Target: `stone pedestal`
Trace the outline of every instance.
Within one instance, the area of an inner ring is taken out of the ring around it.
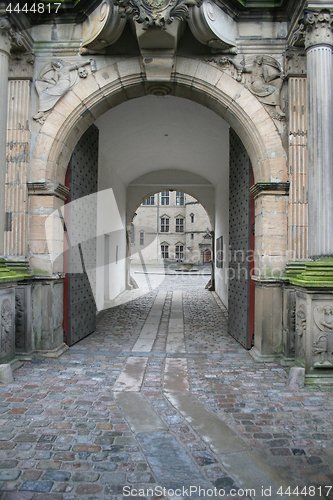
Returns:
[[[262,362],[273,362],[281,357],[283,350],[282,325],[282,280],[268,280],[256,278],[255,281],[255,325],[254,346],[249,352],[254,360]]]
[[[31,316],[32,307],[31,292],[31,284],[18,284],[15,289],[15,349],[16,357],[20,359],[30,359],[34,349],[34,341],[32,333]]]
[[[304,271],[305,267],[305,262],[291,262],[288,263],[284,277],[283,286],[283,355],[280,363],[285,366],[291,366],[295,361],[295,343],[296,321],[296,287],[290,283],[290,279],[295,277]]]
[[[68,347],[63,341],[63,279],[55,278],[47,278],[37,277],[33,280],[32,287],[32,301],[33,305],[32,320],[32,326],[35,345],[35,352],[39,355],[47,357],[58,357],[66,351]]]
[[[5,364],[14,360],[15,356],[15,288],[13,283],[0,284],[0,315],[1,319],[0,332],[0,364]]]
[[[298,288],[296,292],[296,340],[295,344],[296,358],[297,365],[305,368],[305,379],[307,383],[333,384],[333,293],[328,293],[324,290],[315,290]]]

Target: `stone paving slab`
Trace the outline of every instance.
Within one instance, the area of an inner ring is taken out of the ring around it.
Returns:
[[[156,488],[160,482],[147,458],[155,441],[149,432],[141,443],[114,396],[113,386],[125,367],[128,358],[144,359],[145,365],[139,394],[149,403],[167,429],[163,433],[171,437],[176,449],[184,451],[189,469],[195,471],[210,488],[224,488],[226,500],[248,498],[238,489],[246,485],[246,474],[256,475],[260,484],[260,474],[250,467],[256,460],[243,451],[244,471],[242,477],[232,470],[221,454],[215,453],[181,412],[162,392],[167,360],[186,360],[190,393],[213,415],[217,417],[240,437],[263,462],[276,472],[289,487],[308,488],[306,498],[320,499],[333,497],[326,487],[333,484],[333,390],[329,387],[308,386],[297,392],[286,388],[287,370],[275,363],[256,364],[241,346],[227,334],[227,315],[209,291],[203,289],[208,278],[168,276],[158,288],[166,294],[155,342],[150,353],[132,351],[153,304],[158,289],[125,295],[128,299],[99,317],[96,332],[72,347],[58,359],[36,359],[26,363],[14,373],[14,383],[0,389],[0,500],[118,500],[132,497],[123,495],[123,488]],[[166,353],[167,327],[171,309],[172,289],[175,285],[182,293],[185,347],[185,353]],[[156,494],[154,500],[173,497]],[[182,477],[180,468],[177,483],[181,487]],[[288,491],[281,498],[290,498]]]

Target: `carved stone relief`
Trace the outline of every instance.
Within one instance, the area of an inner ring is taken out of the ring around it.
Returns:
[[[17,290],[15,294],[15,345],[16,349],[23,350],[25,342],[24,336],[25,310],[24,303],[24,299],[21,293]]]
[[[296,355],[301,361],[305,361],[306,352],[305,351],[305,345],[306,323],[306,314],[304,306],[301,304],[296,314],[296,351]]]
[[[34,61],[35,58],[33,52],[12,52],[9,61],[9,79],[28,79],[32,80],[33,77]]]
[[[143,24],[144,29],[151,27],[165,28],[167,25],[172,23],[175,19],[180,20],[185,20],[189,18],[189,6],[198,6],[201,4],[201,0],[123,0],[115,0],[115,4],[119,6],[119,12],[121,16]]]
[[[333,362],[332,358],[333,348],[333,308],[330,304],[323,307],[316,307],[314,310],[314,321],[317,327],[321,332],[313,343],[312,353],[316,360],[313,365],[316,368],[333,368]]]
[[[86,78],[89,73],[86,66],[90,66],[90,72],[96,71],[96,62],[92,59],[75,63],[69,63],[63,60],[59,59],[47,64],[41,72],[39,76],[35,81],[35,85],[39,98],[39,106],[38,113],[33,117],[38,123],[43,124],[46,118],[52,109],[62,96],[64,96],[73,85],[77,82],[79,78]]]
[[[306,52],[302,49],[288,48],[285,54],[285,67],[287,76],[301,76],[306,75]]]
[[[305,45],[305,49],[317,45],[333,45],[333,15],[328,9],[324,9],[319,12],[311,11],[304,11],[303,17],[299,20],[297,29],[294,32],[292,44],[297,46],[301,46]]]
[[[278,120],[285,120],[285,115],[281,108],[281,97],[280,93],[284,78],[284,74],[280,63],[272,57],[267,55],[257,55],[249,61],[244,58],[240,61],[229,56],[225,56],[218,58],[214,58],[213,61],[223,67],[239,82],[244,81],[245,86],[256,96],[258,100],[264,104],[272,117]]]
[[[13,319],[13,315],[11,301],[6,297],[1,304],[1,337],[0,346],[1,352],[0,356],[3,358],[9,355],[13,354],[14,349],[13,342],[14,344],[12,323]]]

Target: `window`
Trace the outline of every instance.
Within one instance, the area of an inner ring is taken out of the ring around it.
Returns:
[[[169,232],[169,218],[167,217],[161,217],[161,232]]]
[[[176,220],[176,232],[184,232],[184,219],[181,217],[177,217]]]
[[[182,192],[177,191],[176,194],[176,205],[184,205],[184,193]]]
[[[169,191],[163,191],[165,192],[161,192],[161,205],[169,205]]]
[[[194,240],[194,233],[191,233],[191,240]]]
[[[144,245],[144,231],[140,231],[140,245]]]
[[[134,225],[132,222],[130,229],[130,240],[133,245],[135,242],[135,234]]]
[[[178,260],[182,260],[184,257],[184,245],[182,244],[177,244],[176,247],[175,258]]]
[[[190,215],[191,223],[194,223],[194,215],[192,212]]]
[[[145,199],[142,203],[142,205],[154,205],[155,203],[155,199],[154,195],[152,195]]]
[[[161,247],[161,255],[163,259],[168,259],[169,257],[169,245],[167,244],[162,244]]]

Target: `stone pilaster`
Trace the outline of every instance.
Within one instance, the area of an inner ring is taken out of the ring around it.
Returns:
[[[308,256],[308,183],[307,160],[307,80],[305,76],[289,77],[288,84],[289,118],[289,179],[290,183],[288,217],[288,253],[290,261],[301,260],[306,260]]]
[[[303,21],[303,27],[307,57],[308,101],[308,133],[309,217],[309,257],[316,260],[326,256],[333,256],[333,198],[332,194],[333,182],[333,143],[332,139],[333,121],[333,56],[332,52],[333,44],[333,34],[332,30],[333,16],[329,11],[324,10],[320,12],[306,12]]]
[[[27,79],[9,80],[8,97],[7,142],[7,164],[5,198],[6,225],[5,229],[4,250],[5,255],[11,258],[16,257],[26,257],[27,253],[28,200],[27,184],[28,176],[28,169],[30,157],[30,128],[29,123],[30,101],[30,81]]]
[[[4,240],[5,218],[5,206],[3,201],[5,198],[5,187],[6,165],[6,145],[7,115],[7,99],[8,77],[8,73],[10,49],[10,22],[4,17],[0,17],[0,86],[1,90],[0,95],[0,107],[1,111],[0,116],[0,201],[0,255],[4,255]]]

